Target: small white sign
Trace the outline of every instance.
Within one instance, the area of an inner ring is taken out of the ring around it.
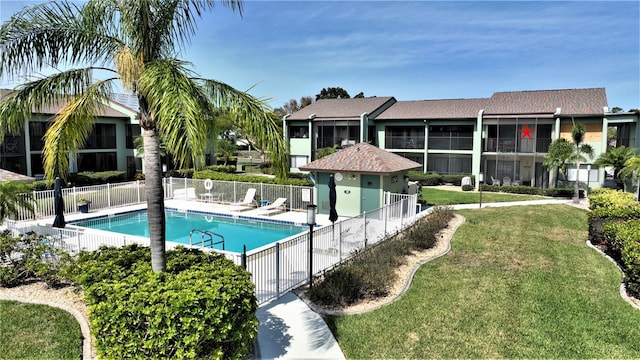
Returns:
[[[301,195],[303,203],[304,202],[311,202],[311,190],[309,189],[304,189],[300,190],[302,191]]]

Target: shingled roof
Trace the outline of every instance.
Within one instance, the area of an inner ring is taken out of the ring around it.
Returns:
[[[394,97],[368,97],[364,98],[342,99],[321,99],[311,104],[292,114],[287,120],[308,120],[311,115],[315,115],[314,119],[319,120],[358,119],[364,113],[371,114],[388,103],[392,103],[396,101]]]
[[[472,98],[470,99],[453,99],[431,100],[405,101],[399,101],[395,103],[375,118],[375,120],[395,120],[430,119],[450,119],[454,118],[467,119],[469,118],[476,119],[479,111],[484,108],[489,100],[488,98]]]
[[[493,94],[485,109],[485,114],[538,114],[547,113],[554,114],[559,107],[563,115],[603,115],[603,107],[608,106],[607,102],[606,93],[604,88],[588,88],[586,89],[571,89],[527,91],[497,92]]]
[[[35,178],[24,175],[17,173],[4,169],[0,169],[0,181],[18,181],[31,183],[31,182],[35,181]]]
[[[314,172],[346,172],[364,174],[387,175],[402,171],[421,167],[423,165],[398,155],[385,151],[367,143],[359,143],[307,164],[299,168],[301,170]]]
[[[108,106],[103,106],[98,108],[98,112],[97,116],[102,117],[129,118],[129,116],[123,113]],[[66,103],[60,102],[56,104],[45,105],[40,108],[39,111],[32,111],[36,114],[53,115],[60,113],[60,112]],[[10,94],[11,90],[5,89],[0,89],[0,100],[4,99],[4,97]],[[125,104],[121,104],[127,107],[129,107]]]

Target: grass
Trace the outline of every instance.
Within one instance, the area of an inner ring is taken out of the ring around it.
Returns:
[[[458,191],[442,190],[436,188],[426,187],[422,187],[422,197],[428,204],[436,206],[441,205],[470,204],[479,203],[480,199],[480,193],[476,191],[460,192]],[[482,203],[501,202],[536,200],[544,199],[540,196],[516,194],[499,193],[483,191],[482,194]]]
[[[79,324],[72,315],[63,310],[43,305],[29,304],[10,301],[0,301],[0,347],[2,351],[0,358],[5,359],[78,359],[82,357],[82,335]]]
[[[619,295],[620,271],[600,254],[586,246],[587,232],[587,212],[565,205],[542,205],[459,211],[468,220],[455,233],[450,254],[421,266],[409,290],[399,301],[367,314],[326,318],[347,358],[640,358],[640,312],[625,302]]]

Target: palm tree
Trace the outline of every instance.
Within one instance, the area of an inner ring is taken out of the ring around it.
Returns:
[[[2,224],[6,218],[16,215],[19,208],[21,207],[33,214],[34,209],[32,200],[32,196],[27,185],[23,183],[14,181],[2,181],[0,184],[0,224]]]
[[[567,167],[574,157],[574,145],[564,138],[559,138],[551,143],[547,152],[544,158],[543,164],[548,170],[559,169],[566,179],[568,178],[567,171]],[[554,178],[555,187],[558,187],[558,177],[557,174]]]
[[[628,159],[625,163],[625,168],[621,172],[621,177],[626,177],[630,176],[637,179],[638,183],[638,201],[640,201],[640,155],[636,155]]]
[[[586,160],[582,154],[585,154],[592,158],[594,150],[590,145],[586,144],[582,144],[586,130],[585,125],[581,123],[574,123],[571,132],[572,137],[575,147],[575,152],[573,157],[575,162],[576,172],[576,179],[574,187],[574,194],[573,203],[579,203],[579,176],[580,162]]]
[[[24,8],[0,27],[0,72],[10,80],[23,75],[31,76],[30,80],[14,89],[0,104],[0,142],[6,133],[20,133],[32,111],[38,111],[48,105],[64,104],[63,109],[54,118],[45,135],[44,160],[45,174],[50,180],[57,174],[63,177],[68,173],[68,156],[84,145],[102,105],[108,101],[118,83],[124,91],[137,97],[139,108],[137,117],[142,128],[149,228],[153,271],[164,271],[166,266],[164,200],[159,140],[161,136],[166,140],[167,150],[180,166],[190,163],[201,168],[215,111],[220,108],[234,112],[243,131],[266,145],[274,157],[272,161],[280,177],[286,176],[286,145],[264,99],[257,99],[222,82],[198,77],[190,68],[190,64],[175,57],[195,33],[198,19],[207,11],[213,10],[216,2],[211,0],[90,0],[81,4],[64,1],[47,3]],[[243,0],[220,0],[221,4],[242,16]],[[37,76],[44,67],[66,68],[48,76]],[[111,76],[98,80],[91,76],[97,70]]]
[[[609,148],[606,153],[601,154],[593,164],[598,167],[612,166],[614,173],[614,180],[618,189],[622,188],[622,179],[627,177],[625,176],[621,176],[622,171],[625,167],[627,161],[635,155],[636,149],[632,148],[628,148],[624,146],[622,146],[615,148]]]

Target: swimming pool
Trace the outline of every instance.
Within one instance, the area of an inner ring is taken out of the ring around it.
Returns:
[[[248,251],[303,232],[307,228],[291,224],[270,222],[250,219],[241,219],[229,217],[216,216],[212,214],[165,210],[166,226],[166,240],[188,245],[190,241],[190,232],[195,229],[202,231],[209,231],[223,236],[225,241],[225,250],[234,252],[242,253],[244,244]],[[73,222],[73,225],[130,235],[149,237],[147,210],[139,211]],[[193,243],[201,242],[202,233],[193,233]],[[222,250],[222,244],[215,244],[213,248]],[[220,237],[216,237],[214,241],[219,241]]]

